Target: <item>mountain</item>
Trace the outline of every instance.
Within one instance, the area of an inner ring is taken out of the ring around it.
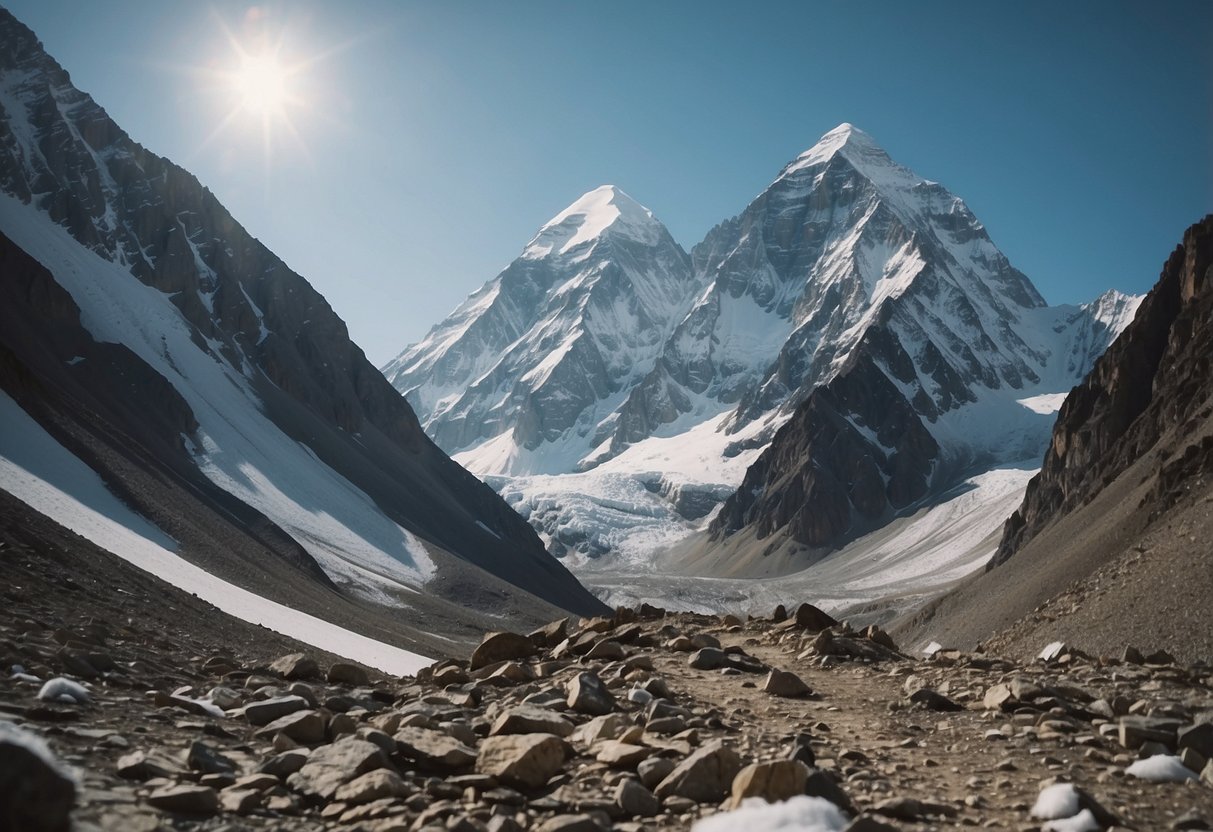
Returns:
[[[558,609],[589,613],[602,608],[563,567],[548,557],[535,533],[492,491],[449,459],[426,437],[414,413],[350,339],[345,325],[319,293],[244,229],[193,175],[134,142],[88,95],[80,92],[27,28],[0,10],[0,295],[0,383],[7,463],[36,445],[46,451],[5,467],[0,485],[32,507],[111,550],[143,551],[167,569],[184,561],[266,598],[392,641],[446,652],[441,636],[482,630],[493,614],[539,619]]]
[[[1134,319],[1062,405],[1039,474],[1030,482],[1020,508],[1006,522],[997,551],[987,570],[910,622],[907,633],[959,643],[984,639],[1021,650],[1042,640],[1061,639],[1112,652],[1129,643],[1193,659],[1213,656],[1213,626],[1207,601],[1213,591],[1213,570],[1206,541],[1213,532],[1213,405],[1213,372],[1213,218],[1212,214],[1187,230]]]
[[[616,331],[630,369],[587,407],[588,396],[544,372],[551,360],[568,361],[557,339],[538,337],[557,321],[571,333],[585,328],[577,318],[556,315],[585,283],[585,271],[614,256],[614,236],[604,222],[575,222],[606,232],[557,258],[558,247],[532,242],[519,259],[386,370],[414,403],[428,432],[470,470],[481,475],[539,530],[551,552],[581,561],[612,553],[637,566],[651,561],[655,551],[692,541],[666,568],[735,574],[744,549],[766,551],[784,541],[798,552],[778,568],[787,572],[931,502],[994,466],[1039,458],[1061,399],[1132,316],[1138,300],[1112,291],[1088,305],[1048,307],[1026,276],[1011,265],[959,197],[894,162],[869,135],[844,123],[790,163],[739,215],[719,224],[691,251],[689,272],[663,229],[637,221],[624,227],[653,229],[629,235],[629,260],[646,264],[655,325]],[[491,308],[538,258],[543,261],[541,311],[520,324]],[[498,382],[542,377],[548,407],[508,409],[523,397]],[[570,219],[588,215],[584,197],[541,230],[536,242]],[[632,296],[618,284],[608,288],[612,307],[630,305]],[[577,361],[575,379],[598,378],[590,362]],[[769,574],[777,559],[765,558],[759,568]],[[480,355],[485,364],[469,367],[469,354]],[[459,366],[463,376],[437,369]]]
[[[480,445],[494,473],[557,473],[571,470],[610,433],[612,419],[623,399],[653,365],[673,326],[685,312],[693,283],[689,257],[652,213],[614,186],[604,186],[587,193],[543,226],[513,263],[463,303],[420,342],[406,350],[383,369],[386,376],[424,416],[424,428],[440,446],[452,452]]]

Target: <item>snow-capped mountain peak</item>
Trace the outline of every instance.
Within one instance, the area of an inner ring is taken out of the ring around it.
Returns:
[[[659,241],[665,229],[650,210],[641,205],[616,186],[603,185],[584,194],[543,226],[527,246],[522,256],[531,259],[564,254],[608,234],[622,236],[646,245],[654,245]]]

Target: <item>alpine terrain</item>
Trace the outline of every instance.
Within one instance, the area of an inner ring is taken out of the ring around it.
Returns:
[[[858,545],[869,562],[879,546],[899,551],[929,535],[933,549],[906,570],[935,587],[977,567],[993,552],[996,531],[1017,502],[1045,446],[1059,402],[1133,316],[1140,299],[1111,292],[1084,306],[1051,306],[992,243],[985,229],[957,196],[897,164],[865,132],[844,123],[794,160],[739,215],[719,224],[686,257],[656,218],[614,187],[593,190],[545,225],[517,260],[384,369],[417,410],[424,428],[443,448],[499,491],[538,531],[552,553],[566,557],[610,600],[636,600],[652,586],[590,573],[649,569],[661,551],[660,570],[714,576],[777,576],[804,569],[837,549]],[[815,585],[827,595],[858,576],[846,554],[822,563],[837,576]],[[883,594],[885,562],[852,601]],[[898,546],[886,539],[896,521]]]
[[[906,632],[919,638],[937,637],[958,644],[975,642],[1002,631],[998,645],[1019,649],[1044,639],[1065,639],[1107,651],[1127,643],[1150,643],[1190,660],[1213,654],[1213,621],[1208,600],[1213,593],[1213,570],[1208,543],[1213,522],[1213,415],[1210,359],[1213,349],[1213,215],[1187,230],[1134,320],[1062,405],[1039,475],[1031,480],[1022,504],[1006,523],[997,552],[987,570],[917,616]]]
[[[389,668],[415,666],[420,658],[379,641],[435,652],[449,648],[444,636],[467,638],[503,616],[534,621],[560,610],[587,613],[603,608],[543,547],[535,533],[495,494],[428,441],[412,411],[350,339],[345,325],[315,290],[240,226],[207,189],[185,170],[139,146],[72,82],[26,27],[0,9],[0,479],[7,522],[27,522],[36,512],[179,586],[258,623]]]

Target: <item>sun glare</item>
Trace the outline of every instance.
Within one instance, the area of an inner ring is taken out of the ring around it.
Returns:
[[[232,75],[233,86],[238,98],[240,106],[246,111],[255,115],[282,114],[289,100],[288,81],[288,70],[273,56],[243,56],[240,68]]]

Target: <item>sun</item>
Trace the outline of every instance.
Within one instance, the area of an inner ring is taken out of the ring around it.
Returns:
[[[290,68],[285,66],[273,55],[242,55],[240,66],[232,73],[231,82],[240,107],[246,112],[256,116],[283,115],[292,99],[288,83],[290,79]]]

